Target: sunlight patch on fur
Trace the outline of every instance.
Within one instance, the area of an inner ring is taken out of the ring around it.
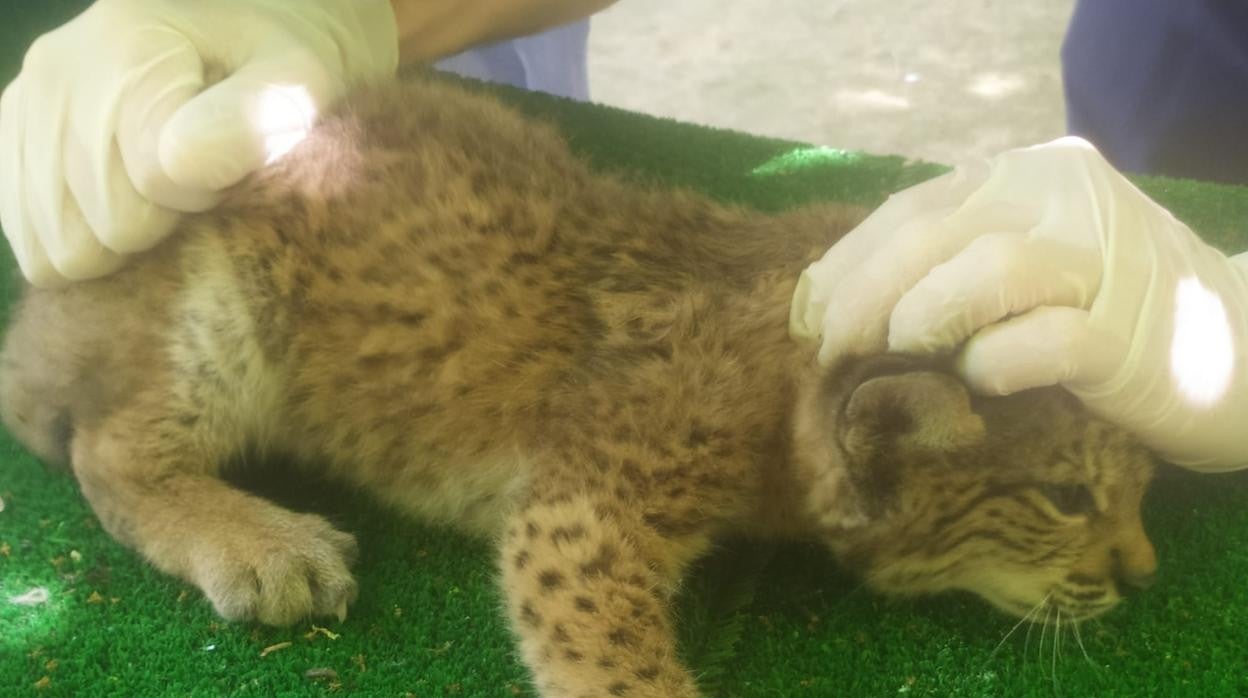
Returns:
[[[300,86],[286,86],[276,85],[268,88],[260,96],[258,123],[259,129],[265,136],[266,164],[271,164],[284,155],[305,139],[313,124],[317,111],[308,90]]]

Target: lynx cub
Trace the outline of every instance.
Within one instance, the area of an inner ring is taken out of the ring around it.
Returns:
[[[542,695],[693,696],[696,684],[677,658],[667,604],[687,565],[723,534],[818,538],[880,591],[899,595],[969,589],[1013,615],[1047,603],[1074,618],[1087,618],[1115,606],[1126,586],[1146,584],[1156,564],[1137,511],[1152,467],[1147,455],[1119,431],[1088,417],[1058,391],[1037,391],[1002,399],[973,398],[938,365],[905,356],[847,357],[829,372],[815,369],[811,351],[786,336],[789,301],[798,272],[856,222],[856,212],[819,206],[775,216],[726,207],[689,193],[649,189],[593,172],[572,156],[553,130],[522,118],[494,101],[436,81],[417,79],[355,94],[287,157],[238,186],[218,210],[188,218],[178,235],[112,277],[59,290],[27,290],[9,331],[0,372],[0,407],[9,429],[46,462],[68,462],[105,528],[161,569],[196,584],[225,618],[286,625],[311,615],[343,615],[359,591],[351,573],[355,540],[316,515],[296,514],[219,480],[221,462],[244,447],[285,452],[325,468],[411,514],[495,540],[510,621]]]

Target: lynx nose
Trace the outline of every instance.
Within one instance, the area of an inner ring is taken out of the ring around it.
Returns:
[[[1152,586],[1156,579],[1157,563],[1155,551],[1151,543],[1144,534],[1142,530],[1138,530],[1118,543],[1113,549],[1113,571],[1115,579],[1120,583],[1120,587],[1126,587],[1137,590],[1143,590]]]

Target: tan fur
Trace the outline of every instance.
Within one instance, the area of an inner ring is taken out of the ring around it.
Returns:
[[[905,594],[966,588],[1017,614],[1046,599],[1072,616],[1092,616],[1117,602],[1120,580],[1142,582],[1155,564],[1137,512],[1150,469],[1142,450],[1053,390],[1002,400],[974,400],[937,365],[905,357],[848,358],[827,374],[814,370],[811,351],[787,337],[788,304],[797,274],[861,217],[842,207],[815,207],[773,216],[722,206],[692,194],[643,188],[587,170],[552,132],[485,98],[421,79],[356,94],[285,158],[234,190],[218,210],[190,218],[175,237],[113,277],[57,291],[27,291],[9,332],[0,375],[0,405],[6,425],[44,460],[69,463],[106,529],[167,572],[196,583],[224,617],[285,625],[308,615],[343,614],[358,591],[349,570],[355,541],[317,516],[296,514],[219,481],[221,463],[244,448],[294,453],[416,515],[497,539],[507,609],[543,695],[695,695],[695,683],[677,659],[666,605],[686,566],[724,533],[821,538],[880,590]],[[1096,509],[1062,515],[1042,489],[1059,481],[1089,488]]]

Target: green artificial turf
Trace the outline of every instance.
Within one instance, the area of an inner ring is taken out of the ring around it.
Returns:
[[[314,695],[337,692],[361,695],[504,696],[531,694],[500,616],[490,550],[482,543],[403,519],[333,485],[307,482],[280,465],[248,485],[301,509],[325,513],[361,539],[360,598],[346,622],[278,630],[220,623],[195,589],[154,572],[100,530],[68,475],[47,472],[7,436],[0,436],[0,695]],[[1002,642],[1014,623],[970,597],[952,596],[917,602],[893,602],[867,594],[816,548],[728,543],[693,575],[679,606],[683,652],[712,696],[925,696],[1226,696],[1248,694],[1248,475],[1199,476],[1165,468],[1146,502],[1145,517],[1161,558],[1161,582],[1106,617],[1081,627],[1082,648],[1070,632],[1022,628]],[[695,188],[716,197],[769,210],[824,198],[875,205],[892,191],[935,174],[941,168],[723,132],[504,90],[504,97],[529,113],[553,120],[595,165],[645,179]],[[1248,248],[1248,190],[1146,178],[1143,187],[1218,246],[1231,250]],[[0,35],[0,79],[8,81],[30,39],[84,3],[7,3]],[[9,599],[34,587],[47,587],[51,599],[37,606],[16,606]],[[14,288],[13,264],[3,260],[4,288]],[[264,647],[291,643],[262,657]]]

